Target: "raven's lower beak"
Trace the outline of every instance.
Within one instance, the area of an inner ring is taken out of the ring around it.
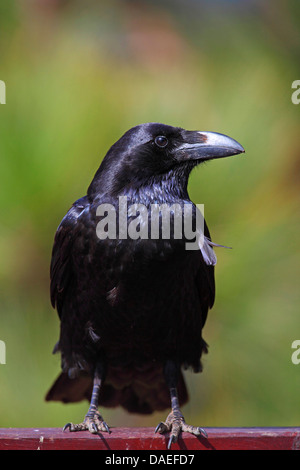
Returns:
[[[246,152],[244,148],[235,140],[225,135],[212,132],[208,132],[186,131],[184,138],[184,143],[175,149],[175,158],[180,161],[189,160],[197,160],[202,161],[230,156]]]

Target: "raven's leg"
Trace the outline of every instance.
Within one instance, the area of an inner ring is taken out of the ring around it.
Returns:
[[[197,436],[203,435],[201,436],[207,437],[207,434],[204,429],[190,425],[186,424],[183,416],[180,410],[178,397],[177,392],[177,386],[179,371],[179,367],[172,361],[167,361],[164,370],[166,381],[170,391],[172,412],[168,416],[165,422],[162,422],[156,427],[155,432],[158,432],[162,434],[166,432],[170,432],[170,438],[168,444],[168,448],[169,450],[173,442],[177,442],[179,435],[181,431],[191,433]]]
[[[100,431],[106,432],[110,433],[111,432],[107,424],[103,419],[98,410],[98,398],[101,385],[103,378],[103,367],[96,367],[94,374],[93,387],[89,410],[86,415],[83,422],[79,424],[68,423],[64,426],[63,430],[69,429],[71,432],[87,430],[94,434],[96,434]]]

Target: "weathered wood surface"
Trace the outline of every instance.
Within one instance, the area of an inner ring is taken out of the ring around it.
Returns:
[[[168,435],[155,434],[153,428],[112,428],[112,434],[102,433],[98,435],[93,435],[87,432],[70,433],[59,428],[0,428],[0,450],[70,450],[74,449],[83,450],[166,450],[168,441]],[[273,450],[300,450],[300,427],[279,428],[206,428],[208,439],[183,433],[178,442],[172,445],[172,451],[185,450],[246,450],[250,449]]]

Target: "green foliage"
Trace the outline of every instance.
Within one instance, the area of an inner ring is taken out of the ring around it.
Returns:
[[[134,23],[132,12],[117,2],[103,3],[102,11],[89,1],[89,9],[80,10],[78,6],[44,10],[33,2],[28,11],[21,10],[19,2],[8,2],[15,6],[2,14],[1,75],[7,86],[6,105],[0,105],[0,202],[1,206],[0,263],[1,300],[0,336],[7,348],[7,363],[0,366],[0,406],[1,426],[29,427],[62,426],[68,421],[81,421],[87,404],[68,406],[44,403],[44,395],[59,371],[59,357],[50,355],[59,333],[58,319],[49,302],[49,264],[55,229],[71,203],[84,194],[107,149],[131,126],[148,121],[157,121],[190,129],[209,130],[228,134],[243,144],[247,154],[211,162],[195,170],[190,181],[190,195],[195,202],[205,204],[205,213],[214,242],[231,246],[233,250],[217,249],[218,263],[216,270],[217,299],[203,334],[210,346],[209,355],[204,358],[204,373],[196,376],[186,372],[192,401],[183,409],[187,422],[204,426],[243,426],[296,425],[299,420],[299,367],[291,363],[291,343],[300,335],[299,312],[299,108],[291,103],[291,82],[298,78],[291,28],[286,43],[277,40],[283,30],[271,29],[263,10],[248,15],[238,8],[234,13],[207,15],[207,20],[191,21],[164,5],[158,29],[149,19],[144,37],[137,25],[145,23],[145,17],[155,18],[160,7],[144,6],[145,11],[137,9]],[[164,415],[144,419],[105,409],[105,420],[112,425],[155,425]],[[159,33],[160,47],[153,40]],[[292,14],[286,6],[286,19]]]

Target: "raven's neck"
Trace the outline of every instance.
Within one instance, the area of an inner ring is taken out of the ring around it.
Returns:
[[[189,176],[192,169],[196,164],[193,162],[189,162],[189,165],[179,165],[169,171],[162,174],[156,174],[145,178],[141,170],[140,175],[135,174],[129,182],[119,181],[117,177],[114,179],[113,184],[107,185],[107,181],[103,180],[101,173],[97,175],[97,181],[93,181],[93,193],[89,192],[89,197],[92,196],[92,199],[115,198],[122,196],[126,196],[134,203],[141,203],[147,205],[153,203],[170,203],[181,200],[190,200],[187,189]]]
[[[188,179],[179,181],[172,174],[172,178],[154,178],[148,181],[146,185],[142,185],[140,186],[127,188],[124,193],[130,199],[134,202],[138,202],[143,204],[154,203],[162,204],[163,203],[189,199],[187,188]]]

